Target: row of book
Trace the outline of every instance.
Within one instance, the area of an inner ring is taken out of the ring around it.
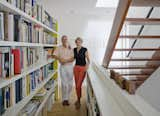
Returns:
[[[144,81],[149,77],[143,77],[139,78],[135,77],[126,78],[121,75],[117,72],[116,72],[113,70],[111,70],[110,73],[110,78],[114,80],[119,86],[120,88],[124,89],[130,94],[135,94],[136,91],[139,86],[144,83]]]
[[[34,116],[41,103],[42,103],[45,98],[47,94],[54,86],[54,80],[52,77],[43,88],[39,90],[39,91],[32,99],[22,110],[22,111],[19,112],[19,116],[24,116],[25,115],[30,116]],[[49,99],[51,99],[50,97]]]
[[[20,74],[28,69],[28,67],[30,67],[36,63],[40,62],[40,53],[38,48],[24,47],[10,48],[12,47],[0,47],[0,78],[9,78],[17,74]]]
[[[32,91],[33,92],[36,89],[38,85],[42,83],[49,75],[50,74],[54,72],[52,71],[55,71],[50,69],[50,65],[52,65],[52,63],[47,65],[46,65],[35,71],[18,80],[17,80],[13,83],[1,89],[0,90],[0,114],[3,114],[7,108],[11,107],[12,106],[20,101],[24,98],[30,95]]]
[[[37,2],[37,0],[5,0],[14,6],[18,8],[29,15],[41,22],[48,26],[49,27],[55,30],[56,30],[56,21],[53,20],[53,17],[50,16],[48,12],[44,9],[42,5]]]
[[[37,26],[34,24],[28,22],[24,20],[21,16],[17,15],[9,14],[11,13],[0,12],[0,40],[3,41],[1,40],[10,41],[22,42],[39,43],[43,43],[43,28],[41,28]]]
[[[43,41],[44,39],[43,43],[50,44],[57,44],[57,38],[55,37],[51,34],[47,32],[44,32],[44,37]]]

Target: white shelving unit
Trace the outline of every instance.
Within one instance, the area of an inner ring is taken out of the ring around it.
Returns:
[[[58,32],[57,32],[41,22],[24,12],[18,8],[17,8],[11,4],[4,0],[0,0],[0,10],[3,11],[11,13],[16,15],[20,15],[21,17],[27,21],[37,25],[44,29],[45,32],[49,32],[50,34],[54,34],[58,35]],[[19,112],[35,95],[53,76],[57,73],[57,69],[51,74],[49,74],[48,78],[47,78],[37,86],[35,90],[30,93],[31,94],[25,97],[20,101],[7,109],[6,110],[3,115],[4,116],[16,116]],[[13,83],[17,80],[22,79],[20,78],[25,78],[26,75],[31,73],[44,66],[55,61],[54,59],[48,59],[50,60],[42,59],[43,61],[38,62],[31,66],[30,66],[26,69],[20,74],[10,77],[12,78],[6,79],[0,79],[0,89],[8,85]],[[7,41],[0,41],[0,46],[3,47],[34,47],[42,49],[44,47],[48,47],[50,48],[57,47],[57,44],[52,44],[34,43],[23,42]],[[51,95],[54,92],[55,88],[54,86],[53,88],[48,91],[46,96],[44,100],[41,104],[37,111],[36,115],[38,115],[38,111],[39,113],[42,109],[44,105],[47,101],[47,100]]]
[[[11,13],[20,15],[27,20],[36,24],[44,28],[46,30],[44,31],[51,32],[57,34],[59,33],[57,32],[44,24],[36,19],[27,14],[14,6],[10,4],[4,0],[0,0],[0,7],[1,5],[0,9],[2,9],[4,11],[10,12]]]
[[[19,102],[8,109],[6,111],[4,115],[5,116],[10,116],[14,114],[15,115],[17,115],[20,110],[28,103],[39,90],[51,79],[56,72],[55,70],[53,73],[48,76],[49,77],[45,79],[42,83],[38,85],[34,91],[30,93],[30,95],[26,97]]]

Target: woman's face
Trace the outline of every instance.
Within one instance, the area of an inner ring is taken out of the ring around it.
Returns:
[[[78,40],[76,42],[77,47],[81,47],[82,45],[82,41]]]

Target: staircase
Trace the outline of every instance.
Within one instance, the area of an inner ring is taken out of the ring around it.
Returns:
[[[118,8],[117,9],[114,20],[111,32],[106,50],[105,55],[103,62],[103,66],[108,69],[110,69],[115,73],[118,75],[114,78],[117,83],[124,83],[124,87],[129,93],[134,94],[137,88],[157,70],[160,65],[160,34],[143,34],[143,32],[146,27],[151,28],[149,27],[153,28],[153,26],[160,26],[160,18],[154,17],[151,16],[153,11],[154,11],[154,8],[160,6],[160,0],[119,0]],[[129,10],[133,7],[149,7],[150,9],[146,16],[147,17],[141,18],[143,17],[128,17],[128,14]],[[138,26],[140,27],[138,33],[134,35],[127,32],[124,32],[129,28],[127,27]],[[119,47],[118,48],[119,42],[121,42],[123,46]],[[119,54],[119,58],[115,57],[114,58],[115,54]],[[141,82],[138,81],[141,80]],[[125,44],[128,43],[127,45]],[[139,83],[141,84],[136,84]]]

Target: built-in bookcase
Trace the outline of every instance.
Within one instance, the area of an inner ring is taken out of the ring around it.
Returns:
[[[57,47],[58,43],[58,24],[57,20],[52,17],[43,7],[44,6],[40,4],[35,0],[1,0],[0,3],[0,115],[7,116],[27,115],[28,113],[35,116],[44,115],[46,114],[47,110],[51,109],[53,102],[58,91],[58,80],[57,82],[58,74],[58,62],[51,57],[52,50]]]

